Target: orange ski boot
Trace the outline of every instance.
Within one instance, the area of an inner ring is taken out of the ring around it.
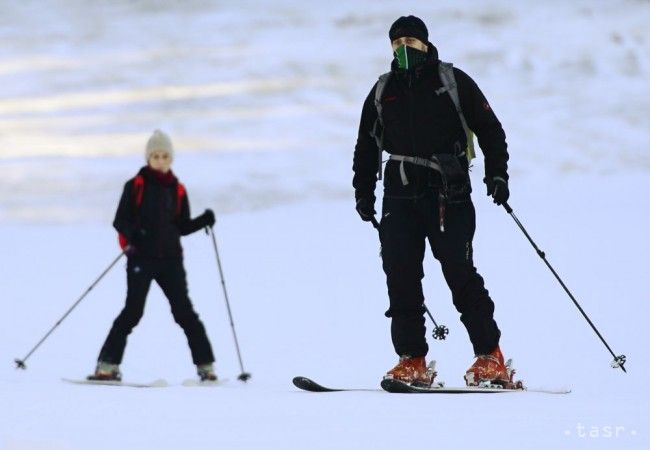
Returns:
[[[521,382],[514,383],[513,378],[515,371],[510,367],[511,361],[505,362],[499,346],[489,354],[485,355],[477,355],[474,363],[466,372],[464,376],[467,386],[484,386],[497,385],[505,388],[514,389],[521,388],[524,386],[519,386]]]
[[[414,386],[425,387],[429,387],[431,386],[436,375],[436,373],[433,367],[427,367],[425,358],[424,356],[416,357],[411,357],[407,355],[403,355],[396,366],[387,372],[383,379],[394,379]]]

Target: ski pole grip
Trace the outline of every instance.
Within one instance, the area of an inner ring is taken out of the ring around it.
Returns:
[[[507,202],[505,202],[504,201],[503,206],[509,215],[510,214],[514,211],[513,210]]]
[[[379,224],[374,215],[373,217],[372,215],[371,222],[375,229],[379,229]]]

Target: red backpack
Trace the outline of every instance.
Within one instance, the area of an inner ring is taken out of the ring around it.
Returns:
[[[133,189],[133,194],[135,198],[135,208],[137,212],[141,205],[143,200],[144,188],[144,178],[142,175],[138,175],[134,178]],[[176,216],[180,215],[183,197],[187,194],[184,185],[179,182],[176,187]],[[120,247],[124,250],[128,244],[127,238],[122,233],[118,233],[118,240]]]

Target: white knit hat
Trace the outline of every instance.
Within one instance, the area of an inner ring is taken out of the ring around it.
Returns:
[[[145,154],[145,158],[146,162],[148,162],[153,152],[158,150],[163,151],[169,154],[171,161],[174,157],[174,151],[173,146],[171,140],[167,134],[158,129],[157,128],[147,142],[146,147]]]

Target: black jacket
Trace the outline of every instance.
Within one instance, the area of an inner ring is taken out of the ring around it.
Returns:
[[[144,183],[141,205],[137,206],[134,178],[126,182],[118,207],[113,224],[114,228],[136,249],[135,255],[145,257],[182,257],[182,252],[180,237],[194,232],[206,226],[205,220],[203,215],[194,219],[190,218],[190,209],[187,194],[182,195],[179,206],[177,193],[178,179],[170,172],[164,176],[146,166],[141,168],[138,174],[144,178]]]
[[[456,152],[455,148],[465,149],[467,140],[458,115],[449,94],[436,95],[435,91],[442,86],[438,71],[439,62],[437,50],[430,42],[427,62],[416,70],[405,71],[397,68],[393,62],[391,77],[383,90],[382,103],[384,130],[384,149],[390,154],[427,157],[435,154]],[[508,152],[503,128],[477,84],[464,72],[454,67],[454,72],[463,113],[470,129],[475,133],[485,158],[486,177],[500,176],[507,179]],[[371,133],[377,116],[377,110],[374,103],[376,83],[364,102],[354,157],[353,169],[354,173],[353,183],[356,198],[367,197],[374,198],[378,160],[377,144]],[[386,195],[403,196],[418,195],[422,188],[431,183],[432,170],[406,163],[405,167],[410,185],[403,186],[399,172],[399,162],[390,161],[386,164],[384,187]],[[462,157],[461,163],[466,170],[469,162]]]

